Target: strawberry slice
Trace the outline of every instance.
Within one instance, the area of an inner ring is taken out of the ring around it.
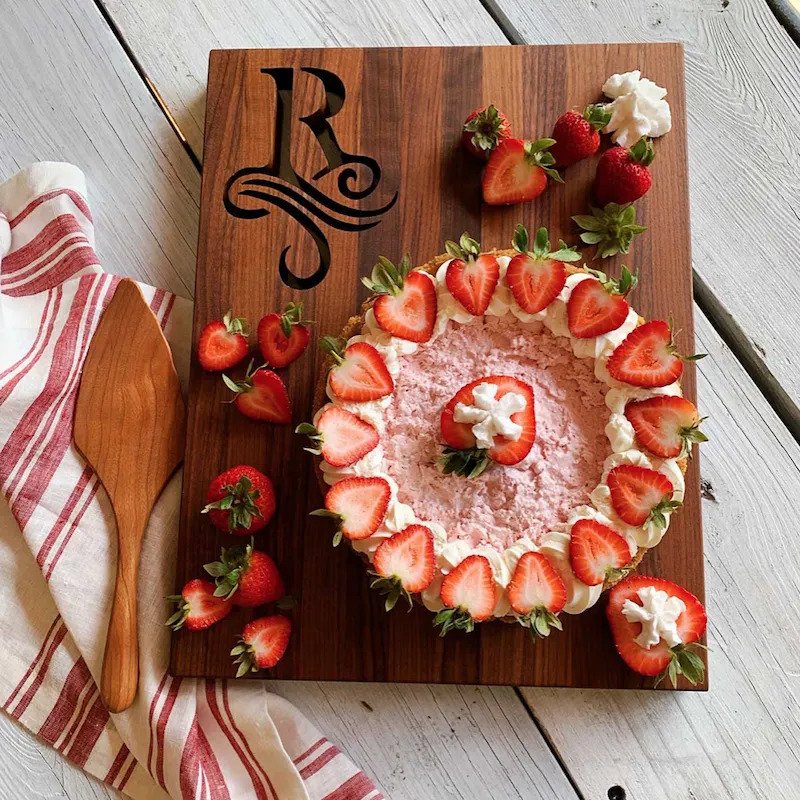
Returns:
[[[351,466],[376,447],[379,440],[378,432],[372,425],[345,409],[331,404],[326,407],[318,417],[317,426],[306,423],[299,424],[295,432],[309,437],[312,446],[305,449],[315,455],[320,455],[331,466],[342,468]]]
[[[528,628],[533,638],[549,636],[551,629],[562,630],[562,624],[557,615],[564,607],[567,597],[566,589],[562,579],[545,555],[539,552],[526,552],[520,557],[508,586],[508,596],[511,607],[517,616],[519,623]]]
[[[703,354],[684,356],[679,354],[673,341],[673,336],[670,324],[659,319],[644,324],[634,329],[613,352],[608,360],[607,368],[611,376],[619,381],[647,388],[667,386],[677,380],[683,374],[683,361],[696,361],[706,356]]]
[[[432,533],[425,525],[413,524],[382,542],[375,551],[372,566],[375,578],[370,586],[386,596],[385,607],[387,611],[391,610],[401,596],[405,597],[411,608],[413,604],[411,594],[422,591],[430,585],[434,576],[435,562]]]
[[[440,594],[442,602],[446,607],[434,617],[434,626],[441,626],[440,636],[444,636],[451,630],[473,631],[475,622],[485,621],[490,618],[496,604],[495,590],[492,569],[487,558],[480,555],[469,555],[444,577]]]
[[[344,344],[343,340],[325,336],[320,341],[320,347],[333,358],[334,364],[329,373],[329,384],[332,391],[340,401],[364,402],[378,399],[393,393],[394,384],[385,362],[376,348],[367,342],[357,342],[347,346],[343,351]]]
[[[547,229],[543,227],[537,230],[532,250],[529,250],[529,237],[527,229],[521,225],[517,225],[513,239],[513,245],[518,254],[511,259],[506,274],[506,282],[517,304],[526,312],[533,314],[543,310],[556,298],[563,288],[566,280],[566,271],[563,262],[573,262],[580,259],[580,254],[559,239],[559,250],[551,251]]]
[[[166,599],[175,604],[178,610],[164,623],[176,631],[184,627],[188,630],[195,631],[203,630],[228,616],[234,606],[226,598],[215,596],[215,585],[208,580],[194,579],[186,583],[180,594],[168,596]]]
[[[200,365],[205,371],[219,372],[234,366],[244,359],[248,351],[248,327],[245,318],[233,317],[230,311],[222,319],[210,322],[202,329],[198,342],[197,352]]]
[[[314,516],[332,517],[339,525],[333,540],[334,547],[339,544],[343,536],[350,540],[362,540],[372,536],[384,520],[391,494],[389,483],[385,479],[378,477],[348,477],[334,484],[328,491],[325,498],[325,508],[310,512]]]
[[[533,141],[516,138],[508,138],[500,141],[492,152],[490,156],[482,177],[482,190],[484,202],[490,205],[510,205],[531,200],[538,196],[545,190],[548,177],[563,184],[563,179],[553,167],[555,160],[549,150],[556,140],[545,138]]]
[[[273,313],[264,316],[258,324],[257,333],[258,344],[263,357],[268,364],[275,368],[283,368],[295,360],[304,352],[308,345],[310,337],[309,329],[302,319],[302,303],[290,302],[281,314]]]
[[[434,283],[426,273],[412,269],[410,258],[407,254],[397,266],[382,255],[373,269],[370,277],[361,279],[365,286],[377,296],[372,308],[378,325],[392,336],[419,343],[428,341],[432,335],[436,319],[438,302]]]
[[[694,645],[706,630],[707,620],[705,609],[695,596],[681,587],[667,580],[640,575],[631,575],[610,589],[606,612],[617,651],[628,666],[637,673],[648,676],[659,676],[656,685],[666,676],[676,688],[678,676],[683,675],[693,686],[703,679],[705,666],[695,648],[703,645]],[[628,620],[622,610],[628,608],[629,616],[633,605],[644,606],[640,591],[651,592],[653,589],[680,600],[686,608],[676,619],[676,628],[680,644],[672,646],[663,638],[647,649],[636,640],[642,635],[642,622]]]
[[[499,281],[500,271],[499,263],[493,254],[480,254],[480,244],[471,238],[464,232],[458,243],[448,240],[445,244],[446,250],[452,257],[445,274],[445,282],[452,296],[471,314],[477,316],[483,315],[487,310]]]
[[[230,651],[234,658],[233,662],[237,667],[236,678],[241,677],[250,672],[254,672],[275,666],[283,656],[288,646],[292,627],[291,621],[283,615],[278,614],[258,618],[245,625],[238,644]]]
[[[705,418],[701,418],[694,404],[682,397],[676,396],[655,396],[639,401],[632,401],[627,404],[624,414],[634,428],[638,442],[656,456],[663,458],[675,458],[689,453],[692,443],[701,443],[707,441],[707,436],[698,428]]]
[[[238,411],[252,419],[271,422],[279,424],[285,424],[291,422],[291,405],[286,387],[281,378],[274,372],[263,366],[253,370],[253,362],[251,361],[244,379],[236,382],[224,374],[222,376],[224,383],[235,395],[233,402]]]
[[[598,280],[583,280],[572,289],[567,305],[568,326],[572,335],[577,338],[593,338],[617,329],[624,323],[628,316],[630,308],[625,298],[636,285],[638,279],[623,265],[620,280],[615,280],[607,277],[605,273],[589,270]]]
[[[666,514],[680,506],[680,502],[672,500],[673,486],[670,480],[662,473],[648,468],[627,464],[620,464],[609,471],[607,482],[611,496],[611,503],[618,516],[627,524],[638,527],[652,522],[658,527],[666,527]]]
[[[625,574],[624,567],[631,562],[630,548],[627,542],[617,531],[593,519],[580,519],[575,522],[571,529],[570,548],[569,552],[572,569],[578,579],[589,586],[616,581]]]
[[[440,417],[441,434],[446,445],[441,463],[445,474],[452,473],[466,477],[476,477],[484,471],[491,461],[505,465],[512,465],[520,462],[528,455],[534,443],[536,431],[534,393],[530,385],[512,377],[503,375],[480,378],[462,387],[446,405]],[[511,422],[523,428],[517,440],[498,434],[494,436],[494,445],[488,449],[479,448],[473,431],[473,424],[454,421],[455,409],[458,404],[471,406],[475,404],[474,390],[477,386],[488,383],[498,387],[493,400],[500,401],[509,391],[521,395],[525,400],[525,408],[510,415]]]

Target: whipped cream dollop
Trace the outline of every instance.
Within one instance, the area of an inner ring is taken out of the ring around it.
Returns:
[[[524,395],[511,391],[506,393],[500,399],[496,398],[498,387],[489,382],[480,384],[473,389],[473,404],[456,403],[453,418],[456,422],[472,424],[472,432],[479,448],[488,449],[494,446],[495,436],[502,436],[513,441],[518,441],[522,433],[522,426],[512,421],[511,416],[516,413],[525,410],[527,404]]]
[[[677,620],[685,610],[685,605],[682,600],[652,586],[646,586],[636,591],[643,605],[640,605],[628,598],[624,603],[621,612],[628,622],[642,624],[641,633],[633,640],[641,647],[648,650],[663,638],[670,648],[681,644],[682,640],[677,630]]]
[[[602,92],[613,101],[605,106],[611,113],[611,119],[602,132],[612,133],[612,140],[624,147],[630,147],[644,135],[653,138],[665,135],[671,128],[671,114],[669,105],[665,98],[667,90],[646,78],[642,78],[639,69],[630,72],[612,75],[603,85]]]

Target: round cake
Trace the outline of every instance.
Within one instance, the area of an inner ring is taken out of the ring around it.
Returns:
[[[563,243],[553,252],[542,228],[529,250],[527,232],[518,227],[513,249],[485,251],[465,234],[448,252],[417,268],[381,259],[367,284],[375,293],[335,340],[328,337],[322,343],[331,354],[321,376],[313,425],[301,426],[321,455],[320,471],[327,493],[324,514],[338,521],[337,542],[344,537],[368,561],[375,587],[386,594],[389,608],[402,596],[422,602],[445,631],[493,619],[516,620],[541,636],[559,626],[558,612],[578,614],[597,602],[602,591],[636,566],[646,550],[658,544],[683,498],[686,458],[692,442],[702,440],[696,408],[681,398],[682,357],[676,354],[666,322],[645,323],[624,299],[637,280],[624,269],[620,280],[572,264],[580,255]],[[491,577],[491,604],[471,591]]]

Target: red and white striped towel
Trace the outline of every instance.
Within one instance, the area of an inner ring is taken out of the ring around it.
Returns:
[[[144,540],[139,590],[141,659],[140,689],[133,708],[112,718],[105,708],[97,690],[113,585],[116,541],[112,512],[104,492],[71,443],[72,415],[81,368],[93,332],[118,279],[100,269],[93,246],[94,232],[82,172],[68,164],[35,164],[0,186],[0,485],[11,513],[0,503],[0,697],[4,709],[73,762],[128,795],[146,800],[163,797],[221,800],[319,798],[330,800],[378,800],[381,796],[370,779],[282,698],[268,692],[264,684],[171,678],[166,672],[169,644],[163,597],[172,592],[180,475],[172,479],[155,508]],[[170,341],[181,376],[185,380],[190,334],[191,303],[146,285],[142,289]]]

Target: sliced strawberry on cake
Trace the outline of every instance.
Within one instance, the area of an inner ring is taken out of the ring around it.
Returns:
[[[470,238],[466,232],[461,237],[458,243],[448,240],[445,244],[446,252],[453,257],[447,267],[445,278],[446,285],[452,296],[472,315],[479,316],[485,313],[491,301],[500,278],[500,268],[496,257],[492,254],[480,252],[480,243]]]
[[[309,437],[312,446],[304,449],[315,455],[321,455],[324,460],[332,466],[340,468],[348,467],[357,462],[376,447],[379,441],[379,435],[376,429],[369,423],[347,410],[338,406],[328,405],[319,415],[316,426],[306,423],[298,425],[295,432]]]
[[[531,314],[540,312],[553,302],[563,288],[566,280],[566,271],[564,263],[578,261],[581,257],[574,247],[569,247],[561,239],[557,250],[551,251],[547,229],[543,227],[537,230],[532,249],[529,249],[529,235],[527,229],[521,224],[516,227],[513,239],[513,246],[517,253],[511,260],[507,268],[506,282],[515,300],[522,310]]]
[[[637,441],[653,454],[662,458],[677,458],[690,452],[692,444],[705,442],[709,438],[698,428],[705,418],[701,418],[694,404],[681,396],[655,396],[643,400],[628,402],[624,414],[634,429]]]
[[[393,608],[400,597],[405,597],[411,609],[413,603],[411,595],[422,591],[428,587],[434,578],[435,560],[432,532],[425,525],[413,524],[382,542],[375,551],[371,568],[376,577],[370,585],[386,596],[385,605],[387,612]]]
[[[412,269],[410,258],[407,254],[397,266],[382,255],[373,269],[370,277],[361,279],[365,286],[377,296],[373,306],[373,312],[378,325],[392,336],[418,343],[427,342],[433,333],[437,312],[437,296],[434,282],[427,273]]]
[[[666,527],[667,521],[666,515],[679,507],[681,503],[672,499],[673,484],[663,473],[644,467],[628,464],[622,464],[611,469],[607,477],[607,482],[610,492],[612,505],[619,518],[629,525],[639,527],[651,523],[660,528]]]
[[[260,320],[257,330],[257,337],[260,350],[266,363],[275,368],[283,368],[297,359],[307,348],[310,337],[309,322],[302,320],[302,303],[290,302],[281,314],[272,313],[265,316]]]
[[[339,400],[355,402],[368,402],[391,394],[394,389],[394,384],[383,357],[374,346],[366,342],[356,342],[346,346],[343,340],[325,335],[320,341],[320,348],[331,356],[334,364],[329,373],[328,380],[331,391]]]
[[[549,636],[551,629],[562,630],[562,624],[557,615],[564,607],[567,597],[566,589],[563,580],[544,554],[539,552],[527,552],[520,557],[508,586],[508,598],[512,609],[523,626],[528,627],[533,638]]]
[[[483,201],[489,205],[510,205],[532,200],[544,192],[548,178],[563,184],[563,179],[554,168],[555,160],[549,150],[556,140],[545,138],[533,141],[516,138],[508,138],[500,141],[492,152],[482,177]]]
[[[175,631],[185,628],[190,631],[197,631],[204,630],[228,616],[233,608],[233,604],[223,597],[215,596],[215,585],[206,579],[193,579],[186,583],[180,594],[169,596],[165,598],[176,605],[176,612],[164,623]]]
[[[641,575],[632,575],[614,586],[610,591],[606,612],[617,651],[628,666],[637,673],[647,676],[658,676],[656,686],[666,677],[675,688],[680,675],[684,677],[694,686],[703,679],[705,668],[703,661],[696,649],[703,646],[697,643],[705,631],[707,620],[705,609],[694,595],[670,581]]]
[[[454,474],[472,478],[481,474],[492,461],[504,465],[515,465],[527,456],[533,446],[536,431],[533,389],[530,385],[513,377],[500,375],[480,378],[463,387],[447,404],[441,414],[440,423],[442,438],[446,446],[441,461],[443,474]]]
[[[611,583],[620,579],[625,573],[625,568],[632,559],[628,543],[618,532],[594,519],[579,519],[572,525],[569,548],[570,563],[573,571],[578,579],[589,586]]]
[[[623,265],[620,280],[609,278],[605,273],[590,270],[597,280],[587,279],[580,282],[572,289],[567,305],[568,326],[571,334],[577,338],[591,338],[605,334],[618,329],[628,317],[630,308],[625,298],[636,285],[638,278]]]
[[[695,361],[705,357],[705,353],[687,356],[679,354],[673,340],[671,325],[663,320],[655,320],[641,325],[634,329],[613,352],[608,360],[607,367],[610,375],[616,380],[633,385],[648,388],[664,387],[681,378],[684,361]]]
[[[390,485],[385,479],[378,477],[358,477],[354,476],[345,478],[332,486],[328,491],[325,498],[325,508],[313,511],[311,515],[332,518],[337,522],[338,528],[333,540],[333,545],[337,546],[343,537],[353,541],[366,539],[373,535],[384,521],[391,495]]]
[[[274,667],[284,655],[289,643],[292,626],[291,621],[285,616],[278,614],[259,618],[245,625],[238,644],[231,650],[232,661],[237,667],[236,677],[242,677],[248,673]]]
[[[240,413],[252,419],[280,424],[285,424],[291,422],[291,404],[285,384],[277,374],[263,366],[253,370],[252,360],[244,379],[236,381],[224,374],[222,376],[224,383],[234,394],[233,404]]]
[[[446,607],[436,615],[433,626],[441,626],[440,636],[444,636],[451,630],[473,631],[475,622],[487,621],[491,616],[496,604],[495,587],[491,565],[486,557],[477,554],[467,556],[443,578],[440,594],[441,600]]]

